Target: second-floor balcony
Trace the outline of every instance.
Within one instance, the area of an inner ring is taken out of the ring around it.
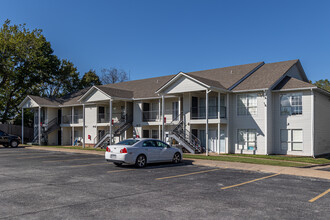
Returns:
[[[104,114],[106,113],[98,113],[97,119],[97,123],[108,123],[110,122],[109,117],[110,119],[110,114],[108,113]],[[125,121],[125,114],[123,113],[113,113],[112,116],[113,123],[118,123],[124,121]]]
[[[206,107],[192,107],[191,110],[191,118],[192,120],[199,119],[206,119]],[[218,106],[209,106],[208,111],[208,118],[211,119],[218,119]],[[220,106],[220,118],[226,118],[226,106]]]
[[[72,115],[68,115],[62,116],[62,120],[61,123],[64,124],[79,124],[83,123],[83,115],[81,114],[76,114],[75,116],[74,114],[72,118]]]

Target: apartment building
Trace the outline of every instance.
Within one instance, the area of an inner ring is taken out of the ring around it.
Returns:
[[[215,69],[192,72],[145,79],[91,87],[61,99],[52,99],[28,95],[20,105],[23,112],[25,108],[34,108],[35,116],[35,123],[34,142],[39,144],[58,145],[90,145],[98,147],[108,141],[115,143],[121,140],[135,136],[147,138],[157,138],[182,146],[191,153],[202,152],[258,154],[286,154],[291,155],[314,156],[330,153],[330,93],[310,84],[299,60],[293,60],[275,63],[267,63],[261,62]]]

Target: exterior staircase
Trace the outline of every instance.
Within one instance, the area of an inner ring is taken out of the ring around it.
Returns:
[[[182,120],[181,120],[177,126],[171,131],[169,133],[169,137],[174,139],[178,142],[187,150],[191,153],[193,154],[198,153],[202,153],[204,149],[203,149],[201,145],[201,141],[194,135],[191,132],[184,128],[184,124]]]
[[[44,124],[41,128],[41,142],[47,144],[48,142],[48,135],[54,131],[58,130],[60,127],[60,125],[57,117],[55,118],[47,123],[48,124]],[[34,134],[36,134],[33,139],[32,144],[39,144],[39,138],[38,131],[38,127],[35,127],[34,132]]]
[[[131,117],[126,116],[123,120],[113,127],[114,129],[113,136],[117,137],[124,133],[127,130],[132,126],[133,118]],[[110,134],[108,130],[98,141],[95,145],[94,148],[97,148],[103,146],[105,142],[110,140],[111,135]]]

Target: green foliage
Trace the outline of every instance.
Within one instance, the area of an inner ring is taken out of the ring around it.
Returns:
[[[80,85],[81,89],[82,89],[94,86],[95,85],[101,85],[101,82],[99,77],[96,73],[94,69],[93,71],[92,69],[90,70],[84,74],[84,76],[82,77]]]
[[[327,79],[322,80],[324,79],[320,80],[319,80],[314,83],[314,85],[315,85],[320,88],[321,88],[330,92],[330,81]]]
[[[18,111],[18,106],[26,96],[28,94],[39,94],[40,88],[38,87],[39,83],[51,79],[50,74],[54,64],[58,61],[57,57],[53,55],[53,51],[49,43],[41,33],[41,30],[37,29],[31,31],[25,27],[25,24],[21,25],[11,25],[9,20],[6,20],[2,27],[0,29],[0,121],[5,122],[14,116]]]

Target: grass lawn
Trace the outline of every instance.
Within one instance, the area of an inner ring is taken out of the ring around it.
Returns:
[[[183,158],[190,159],[188,158],[195,159],[213,160],[222,161],[232,162],[249,163],[256,164],[271,165],[276,166],[295,167],[302,167],[307,165],[303,163],[301,163],[294,162],[279,160],[274,160],[260,159],[249,157],[233,157],[224,155],[218,156],[209,156],[201,155],[185,154],[184,153]]]
[[[306,163],[317,164],[330,164],[330,156],[323,158],[317,158],[298,156],[293,156],[275,155],[256,155],[238,154],[226,154],[230,156],[242,157],[253,158],[270,159],[275,160],[290,161]],[[225,156],[227,155],[222,155]]]

